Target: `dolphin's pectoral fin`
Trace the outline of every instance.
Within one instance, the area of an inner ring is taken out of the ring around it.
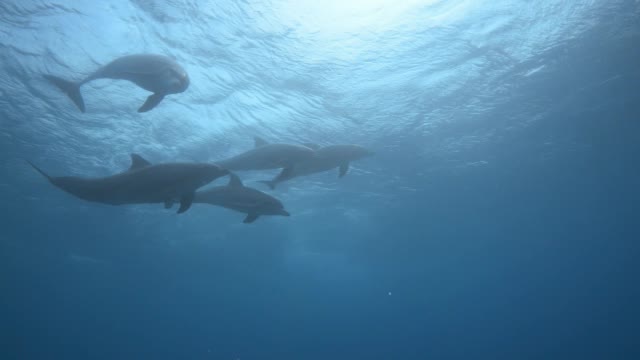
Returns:
[[[349,164],[348,162],[340,165],[339,170],[339,178],[340,178],[346,175],[349,169]]]
[[[283,168],[281,172],[277,175],[276,179],[281,179],[290,177],[293,174],[294,168],[293,166],[290,166]]]
[[[158,105],[162,100],[164,98],[165,94],[159,93],[155,93],[151,95],[150,95],[145,102],[138,110],[138,112],[146,112],[152,109]]]
[[[167,200],[166,202],[165,200],[164,207],[165,209],[169,209],[173,207],[174,201],[172,200]]]
[[[286,167],[281,170],[281,171],[274,179],[270,180],[266,180],[258,181],[265,184],[273,191],[278,183],[286,180],[291,178],[295,169],[291,165],[290,167]]]
[[[179,214],[183,213],[188,210],[191,206],[193,202],[195,196],[195,192],[191,192],[186,194],[185,194],[181,197],[180,202],[180,206],[177,212]]]
[[[253,213],[249,213],[243,221],[243,223],[247,224],[250,223],[254,222],[259,216],[258,214]]]

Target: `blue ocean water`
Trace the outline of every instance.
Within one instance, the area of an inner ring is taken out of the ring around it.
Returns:
[[[313,0],[198,1],[180,0],[58,1],[0,1],[0,195],[0,359],[640,359],[639,211],[640,191],[640,1],[628,0],[521,1],[507,0]],[[189,161],[212,162],[252,148],[254,136],[285,143],[359,144],[374,150],[377,155],[353,163],[348,175],[338,180],[336,171],[295,179],[272,191],[256,182],[278,171],[240,173],[245,183],[282,199],[292,217],[262,217],[253,224],[242,224],[243,214],[199,203],[180,216],[157,205],[111,206],[85,202],[56,189],[25,163],[29,159],[56,175],[104,176],[129,167],[129,153],[140,153],[153,162]],[[82,87],[88,112],[82,113],[41,74],[80,78],[117,57],[134,53],[159,53],[175,58],[188,72],[192,83],[186,92],[169,96],[148,113],[135,112],[149,93],[125,81],[97,80]]]

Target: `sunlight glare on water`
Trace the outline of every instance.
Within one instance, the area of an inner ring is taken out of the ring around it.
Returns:
[[[464,14],[473,2],[469,1],[446,2],[439,0],[408,0],[400,2],[389,0],[356,0],[352,1],[330,0],[321,2],[308,0],[290,0],[274,7],[273,11],[281,23],[294,31],[296,38],[313,39],[314,45],[306,50],[318,54],[319,48],[334,49],[338,47],[347,51],[329,52],[335,57],[344,60],[353,60],[361,53],[368,50],[380,50],[387,46],[382,38],[390,33],[395,33],[395,36],[414,33],[418,29],[440,26]]]

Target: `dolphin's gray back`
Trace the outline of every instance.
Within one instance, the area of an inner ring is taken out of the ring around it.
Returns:
[[[345,144],[343,145],[331,145],[323,147],[317,150],[318,157],[325,159],[328,161],[339,161],[343,162],[356,160],[362,156],[361,153],[367,150],[363,147],[358,145]]]
[[[116,201],[112,201],[110,192],[111,183],[102,181],[104,179],[90,179],[73,176],[63,176],[61,177],[51,177],[49,180],[57,187],[71,194],[87,201],[98,202],[116,205],[120,203]]]
[[[94,74],[103,77],[121,76],[127,74],[145,75],[158,74],[170,69],[180,69],[180,66],[172,59],[161,55],[145,54],[141,54],[137,55],[129,55],[118,58],[98,69]]]
[[[51,180],[55,185],[70,193],[86,200],[116,205],[138,203],[153,203],[162,202],[179,197],[187,192],[191,192],[203,185],[206,180],[206,175],[202,173],[202,169],[198,164],[158,164],[105,177],[92,179],[75,177],[58,177]]]
[[[172,59],[161,55],[145,54],[123,56],[114,60],[99,69],[82,81],[81,84],[97,79],[103,78],[128,80],[133,82],[145,89],[154,92],[159,92],[167,88],[167,81],[175,76],[173,72],[183,72],[182,68]]]
[[[279,200],[269,195],[255,189],[247,187],[220,186],[196,192],[194,203],[206,203],[219,206],[246,213],[253,212],[260,212],[260,210],[265,210],[271,207],[280,209],[282,205]]]
[[[309,160],[296,165],[288,178],[299,176],[307,175],[330,170],[339,166],[346,161],[350,161],[347,150],[341,146],[335,145],[331,145],[316,150],[315,156]]]
[[[269,144],[248,151],[233,157],[216,162],[222,167],[232,171],[243,170],[258,170],[275,169],[290,166],[310,158],[313,156],[313,150],[301,145],[287,144]]]
[[[357,145],[348,145],[333,145],[322,147],[315,151],[315,155],[311,159],[296,164],[289,172],[283,172],[274,179],[278,183],[298,177],[327,171],[331,170],[351,161],[356,160],[361,157],[357,154],[365,149]]]

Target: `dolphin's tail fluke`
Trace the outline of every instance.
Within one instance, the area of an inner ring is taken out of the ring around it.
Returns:
[[[80,110],[84,113],[85,111],[85,106],[84,101],[80,92],[80,87],[81,83],[72,82],[55,76],[49,75],[44,75],[45,78],[69,96],[69,97]]]
[[[274,180],[261,180],[257,182],[259,182],[265,184],[272,190],[274,190],[276,188],[277,182]]]
[[[29,164],[38,172],[44,177],[46,178],[50,181],[52,181],[52,180],[51,176],[50,176],[34,164],[30,161],[28,160],[24,160]]]

